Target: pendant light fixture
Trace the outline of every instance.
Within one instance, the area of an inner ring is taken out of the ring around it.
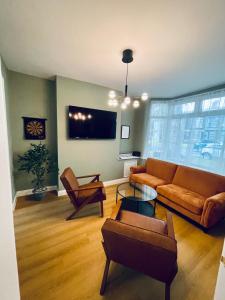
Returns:
[[[108,105],[113,107],[117,107],[119,104],[122,110],[126,109],[130,104],[131,106],[131,103],[134,108],[138,108],[140,105],[140,100],[143,101],[147,101],[149,97],[148,98],[148,93],[145,92],[140,95],[142,96],[136,97],[130,97],[128,94],[128,64],[132,62],[133,60],[133,51],[130,49],[125,49],[123,52],[122,58],[122,62],[126,64],[126,71],[125,88],[124,95],[122,96],[117,96],[115,91],[110,91],[108,95],[109,96]]]

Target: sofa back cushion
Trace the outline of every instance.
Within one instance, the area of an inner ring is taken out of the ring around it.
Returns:
[[[173,184],[178,185],[185,188],[197,193],[206,197],[209,197],[221,192],[225,192],[225,177],[223,176],[204,171],[184,166],[178,166],[176,173],[173,180]]]
[[[146,164],[146,173],[164,180],[168,183],[172,183],[173,178],[175,174],[177,167],[177,165],[173,163],[168,162],[152,158],[148,158]]]

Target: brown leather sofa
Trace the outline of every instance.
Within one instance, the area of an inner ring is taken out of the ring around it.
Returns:
[[[151,158],[148,158],[144,166],[131,167],[130,181],[136,182],[148,185],[156,189],[158,194],[157,199],[172,208],[198,223],[205,228],[210,228],[225,217],[225,177],[197,169],[171,163]]]
[[[167,221],[163,221],[158,219],[145,216],[132,212],[120,209],[121,203],[119,201],[111,217],[106,220],[102,228],[103,241],[103,245],[106,256],[106,262],[100,293],[102,296],[105,291],[110,262],[110,260],[143,273],[165,283],[165,299],[169,300],[170,296],[170,286],[178,270],[177,263],[177,244],[174,233],[172,218],[171,214],[167,212]]]

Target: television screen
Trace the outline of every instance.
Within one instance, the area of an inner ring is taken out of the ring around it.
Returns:
[[[68,132],[69,138],[74,139],[116,139],[116,124],[117,114],[116,112],[106,111],[74,106],[69,106],[68,113]]]

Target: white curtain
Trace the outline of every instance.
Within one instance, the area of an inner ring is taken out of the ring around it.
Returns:
[[[206,93],[174,100],[164,101],[152,101],[148,113],[148,122],[147,126],[144,153],[144,157],[153,157],[207,170],[225,175],[225,89],[220,90]]]

